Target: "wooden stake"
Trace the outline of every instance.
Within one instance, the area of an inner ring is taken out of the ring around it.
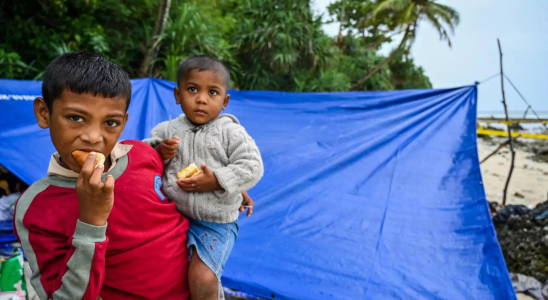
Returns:
[[[491,157],[497,153],[500,150],[505,147],[509,144],[509,141],[507,141],[501,144],[493,151],[480,162],[480,164],[484,163],[486,161]],[[517,139],[519,136],[514,139],[518,140]]]
[[[514,167],[515,161],[515,153],[513,145],[513,141],[511,131],[511,127],[509,123],[507,123],[508,139],[508,143],[510,147],[511,157],[511,164],[508,175],[503,192],[503,203],[502,201],[503,206],[506,205],[508,187],[510,182]],[[501,40],[497,39],[500,57],[500,74],[501,82],[502,98],[502,102],[504,107],[506,122],[510,121],[509,120],[508,111],[506,102],[505,97],[504,84],[503,61],[503,54],[501,48],[500,41]]]
[[[508,141],[505,142],[501,144],[493,151],[480,162],[480,164],[484,163],[486,161],[491,157],[496,154],[496,153],[507,145],[508,145]]]

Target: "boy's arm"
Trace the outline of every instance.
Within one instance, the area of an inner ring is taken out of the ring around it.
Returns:
[[[254,141],[247,133],[243,127],[239,126],[234,126],[227,129],[227,136],[229,140],[228,152],[229,158],[229,165],[221,168],[212,169],[219,184],[224,189],[213,192],[220,198],[241,193],[247,191],[257,184],[263,175],[264,170],[261,156],[259,150]]]
[[[114,178],[109,174],[104,183],[101,182],[104,166],[100,165],[94,168],[97,161],[96,155],[93,151],[86,159],[76,183],[76,188],[79,210],[79,219],[76,223],[74,233],[70,237],[70,228],[66,228],[67,222],[52,214],[43,215],[44,205],[54,205],[46,198],[38,199],[36,206],[32,206],[34,199],[49,186],[42,182],[32,186],[19,200],[16,207],[14,224],[19,239],[23,247],[33,273],[30,281],[41,299],[72,299],[96,300],[102,288],[105,272],[105,257],[108,240],[106,236],[107,220],[113,205]]]
[[[94,226],[78,221],[73,235],[69,237],[61,233],[41,230],[31,221],[29,225],[25,219],[25,215],[33,199],[32,190],[28,190],[18,202],[15,213],[14,230],[23,247],[33,273],[31,283],[40,299],[51,299],[55,300],[74,299],[96,300],[101,290],[105,273],[105,256],[108,240],[105,234],[107,226]],[[38,217],[32,213],[32,218]]]

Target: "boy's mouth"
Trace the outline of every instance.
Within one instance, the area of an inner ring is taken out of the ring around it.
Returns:
[[[77,150],[88,152],[100,152],[102,151],[98,149],[84,148],[79,148],[74,150],[73,151],[73,152]]]
[[[198,115],[207,115],[207,112],[206,112],[202,110],[195,110],[194,113]]]
[[[76,158],[73,153],[77,151],[83,151],[88,153],[91,152],[102,153],[102,151],[97,149],[87,148],[79,148],[72,151],[71,152],[71,156],[76,162]]]

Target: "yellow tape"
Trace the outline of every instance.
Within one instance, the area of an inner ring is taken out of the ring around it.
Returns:
[[[494,123],[506,125],[519,124],[548,124],[548,120],[546,119],[539,119],[541,120],[536,119],[528,118],[530,119],[514,118],[510,118],[508,122],[503,118],[488,118],[479,117],[477,121],[481,123],[485,123],[489,124]]]
[[[512,132],[512,137],[530,138],[535,139],[548,139],[548,135],[546,134],[525,133],[521,132]],[[477,132],[478,135],[488,135],[503,136],[508,137],[508,132],[506,131],[489,130],[478,127]]]
[[[548,122],[546,121],[538,122],[540,121],[532,122],[513,121],[505,122],[507,121],[484,120],[479,120],[480,122],[490,124],[494,123],[499,124],[505,125],[522,124],[543,124],[548,125]]]

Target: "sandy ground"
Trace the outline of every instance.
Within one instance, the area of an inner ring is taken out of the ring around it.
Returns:
[[[507,204],[519,204],[529,206],[533,206],[548,199],[548,163],[536,162],[529,158],[533,155],[518,149],[516,151],[515,166],[509,188],[507,199]],[[481,168],[486,195],[489,201],[493,201],[502,202],[502,195],[510,165],[510,152],[507,148],[503,148],[498,154],[491,157],[485,162],[481,164]],[[478,149],[480,160],[481,160],[498,147],[489,144],[481,139],[478,139]]]

